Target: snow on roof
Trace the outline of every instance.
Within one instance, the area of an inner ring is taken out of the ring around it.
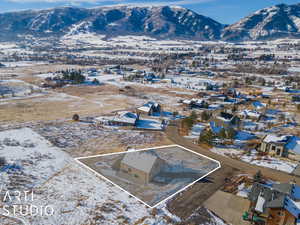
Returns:
[[[243,114],[247,116],[253,117],[257,117],[258,118],[261,114],[259,112],[250,110],[245,110],[240,113]]]
[[[267,143],[274,142],[283,142],[287,141],[287,136],[278,136],[271,134],[269,134],[262,140]]]
[[[122,112],[118,112],[118,116],[120,117],[124,117],[136,119],[137,118],[137,114],[127,111],[120,111]]]
[[[114,117],[110,117],[100,116],[101,117],[96,117],[95,120],[98,121],[103,122],[104,121],[108,121]]]
[[[260,195],[258,197],[257,202],[255,208],[255,210],[262,213],[264,211],[263,208],[265,201],[265,199],[261,196],[261,192]]]
[[[298,207],[296,208],[300,209],[300,201],[291,201]]]
[[[293,151],[295,153],[300,154],[300,138],[296,136],[292,136],[289,140],[287,144],[285,146],[287,149]]]
[[[266,104],[260,102],[260,101],[256,101],[251,104],[256,108],[262,108],[266,107]]]
[[[144,152],[136,152],[132,153],[133,152],[125,154],[125,156],[122,160],[122,163],[139,170],[149,173],[154,165],[155,161],[159,158],[158,157],[150,153]]]
[[[201,104],[205,101],[202,99],[197,99],[196,103],[199,104]]]
[[[192,100],[189,100],[187,99],[182,101],[184,102],[182,103],[187,104],[191,104]]]
[[[288,196],[285,199],[285,201],[284,208],[295,217],[298,218],[300,214],[300,202],[298,201],[296,201],[292,199]]]
[[[149,102],[147,103],[142,106],[138,108],[138,110],[143,111],[148,113],[148,111],[149,113],[151,109],[154,105],[154,107],[158,107],[160,105],[158,103],[154,102]]]
[[[142,106],[137,109],[144,112],[148,112],[146,113],[150,112],[151,108],[152,107],[146,106]]]
[[[112,121],[119,122],[131,123],[133,124],[135,123],[137,119],[137,115],[134,113],[126,111],[121,111],[123,112],[119,112],[112,120]]]
[[[232,120],[230,119],[229,119],[219,116],[216,117],[216,118],[223,121],[228,122]]]

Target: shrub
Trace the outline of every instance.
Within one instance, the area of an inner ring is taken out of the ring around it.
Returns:
[[[78,114],[74,114],[72,118],[74,121],[79,121],[79,119],[80,119]]]

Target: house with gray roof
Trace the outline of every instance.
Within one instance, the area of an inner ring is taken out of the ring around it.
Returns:
[[[142,184],[147,184],[160,172],[164,162],[159,156],[152,152],[148,151],[141,151],[139,152],[131,152],[127,154],[125,154],[124,158],[121,160],[120,165],[120,171],[119,175],[124,178]]]
[[[244,219],[251,221],[255,224],[264,225],[272,225],[276,224],[281,225],[300,225],[300,187],[295,184],[279,184],[275,183],[269,184],[265,184],[255,183],[252,188],[247,198],[250,200],[250,206],[248,212],[244,213],[248,216],[244,215]]]

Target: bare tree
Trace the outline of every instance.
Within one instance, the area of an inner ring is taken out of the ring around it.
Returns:
[[[0,157],[0,167],[4,166],[6,163],[6,159],[4,157]]]

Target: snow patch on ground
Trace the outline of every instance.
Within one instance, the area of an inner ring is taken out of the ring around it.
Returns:
[[[258,153],[254,150],[252,150],[250,155],[243,155],[241,158],[242,161],[252,164],[264,167],[271,168],[277,170],[283,171],[289,173],[290,173],[294,170],[297,165],[296,163],[292,163],[281,159],[268,156],[264,156],[259,159],[256,154]]]
[[[32,188],[37,186],[48,180],[53,175],[62,169],[71,159],[67,154],[61,151],[41,136],[29,128],[11,130],[0,132],[0,157],[4,157],[7,161],[6,170],[5,167],[0,172],[0,179],[4,189],[7,188],[23,188],[21,187]],[[17,177],[13,178],[10,167],[17,168],[18,174],[26,179],[25,183],[20,184]]]
[[[281,171],[288,173],[290,173],[296,168],[297,164],[280,158],[277,158],[269,156],[258,156],[256,150],[252,150],[250,153],[246,153],[242,150],[231,148],[227,148],[215,147],[211,149],[212,152],[225,156],[235,158],[237,158],[242,161],[255,165],[269,168]]]

